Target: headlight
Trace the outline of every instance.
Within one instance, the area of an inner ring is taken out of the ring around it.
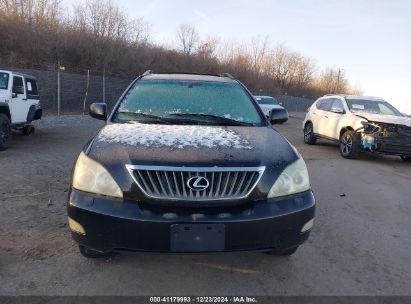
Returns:
[[[72,185],[75,189],[87,192],[110,196],[114,197],[123,198],[122,191],[112,177],[102,165],[85,155],[84,152],[81,152],[77,160],[74,171]]]
[[[301,156],[298,160],[288,166],[281,174],[275,182],[268,194],[268,198],[278,197],[303,192],[309,190],[310,186],[308,173],[306,165]]]

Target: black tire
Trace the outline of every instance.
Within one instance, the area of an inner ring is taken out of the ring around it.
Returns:
[[[10,120],[6,115],[2,114],[0,114],[0,151],[4,151],[4,150],[8,149],[11,137],[11,124]]]
[[[411,156],[401,156],[401,159],[406,162],[411,162]]]
[[[82,256],[88,258],[103,258],[109,256],[109,253],[102,252],[96,251],[85,246],[81,245],[79,245],[79,250]]]
[[[304,141],[306,144],[313,145],[316,143],[317,139],[314,135],[313,124],[310,122],[306,124],[304,128]]]
[[[360,152],[360,141],[359,134],[353,131],[349,130],[348,130],[344,132],[340,138],[340,152],[342,156],[343,157],[349,159],[353,159],[357,158]]]
[[[274,250],[267,252],[268,254],[278,256],[290,256],[294,254],[297,250],[299,246],[297,246],[295,247],[290,248],[283,250]]]

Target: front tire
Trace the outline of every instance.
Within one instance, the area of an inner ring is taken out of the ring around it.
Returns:
[[[401,159],[406,162],[411,162],[411,156],[401,156]]]
[[[307,123],[304,128],[304,141],[306,144],[313,145],[316,143],[317,139],[314,135],[313,125],[310,121],[310,123]]]
[[[349,159],[353,159],[357,158],[360,152],[360,140],[359,136],[356,132],[349,130],[348,130],[344,132],[340,138],[340,152],[342,156],[343,157]]]
[[[5,115],[4,114],[0,114],[0,151],[4,151],[4,150],[8,149],[11,136],[11,122],[9,118]]]

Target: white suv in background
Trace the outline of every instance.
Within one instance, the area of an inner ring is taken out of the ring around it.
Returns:
[[[305,143],[310,145],[315,144],[318,138],[328,139],[339,143],[340,151],[341,155],[345,158],[355,158],[362,151],[373,152],[400,156],[405,161],[411,161],[411,119],[403,115],[394,107],[386,101],[380,98],[348,95],[326,95],[317,100],[309,109],[303,122],[304,138]]]
[[[36,78],[32,76],[14,72],[12,71],[0,70],[0,151],[6,150],[9,146],[12,129],[23,131],[23,134],[28,135],[34,133],[34,127],[31,125],[32,121],[41,119],[42,113]]]

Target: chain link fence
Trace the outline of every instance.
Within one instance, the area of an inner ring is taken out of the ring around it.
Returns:
[[[83,113],[84,100],[86,103],[86,109],[88,109],[90,104],[94,102],[101,102],[105,101],[111,109],[124,91],[134,78],[122,78],[112,74],[104,75],[100,72],[89,71],[90,75],[89,78],[87,70],[81,73],[71,73],[68,71],[60,71],[60,114],[79,114]],[[57,114],[58,108],[58,72],[54,70],[50,71],[31,69],[9,68],[0,66],[0,69],[14,71],[34,76],[37,80],[43,111],[45,115],[53,115]],[[314,101],[309,99],[284,95],[274,95],[289,112],[304,112]]]
[[[98,73],[91,71],[89,78],[87,71],[83,73],[73,73],[62,71],[60,73],[60,114],[78,114],[83,113],[84,100],[86,103],[86,110],[92,102],[104,102],[104,97],[111,109],[118,99],[131,82],[133,78],[122,78],[109,75],[102,76],[102,73]],[[58,108],[58,71],[48,71],[32,69],[25,69],[0,67],[3,70],[9,70],[30,75],[36,77],[42,106],[45,115],[53,115],[57,114]]]
[[[279,102],[290,112],[306,112],[308,108],[312,105],[315,100],[304,98],[285,95],[277,95],[276,97]]]

